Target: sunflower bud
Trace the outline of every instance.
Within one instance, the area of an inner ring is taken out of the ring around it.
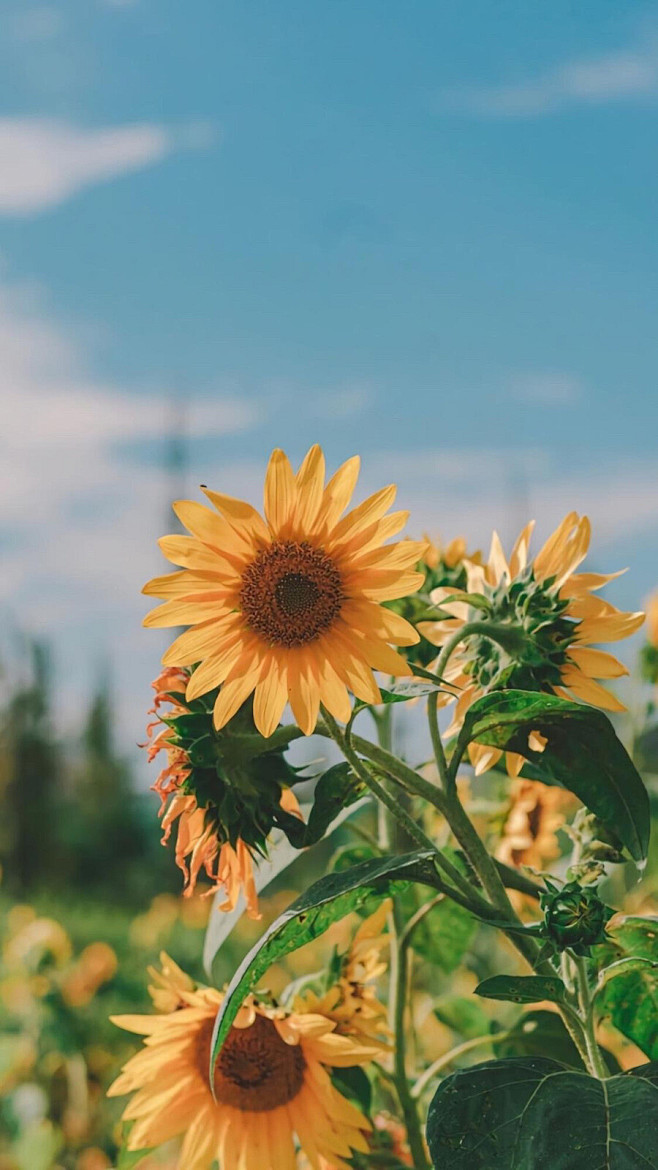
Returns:
[[[614,912],[601,901],[595,889],[590,886],[581,886],[576,880],[565,884],[560,890],[550,884],[546,893],[541,896],[541,906],[544,913],[544,927],[547,937],[553,941],[559,950],[571,949],[576,955],[588,955],[590,946],[604,940],[606,925]]]

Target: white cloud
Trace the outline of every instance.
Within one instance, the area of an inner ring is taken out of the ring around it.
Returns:
[[[20,216],[32,215],[59,204],[85,188],[144,168],[161,161],[185,142],[185,131],[182,137],[161,125],[141,123],[115,127],[87,129],[60,120],[35,117],[0,117],[0,214]]]
[[[509,396],[515,401],[526,404],[544,406],[570,406],[582,401],[585,395],[585,387],[580,379],[570,374],[554,372],[531,372],[514,376],[511,380],[509,388]]]
[[[622,101],[652,98],[658,94],[658,48],[653,41],[636,49],[621,50],[598,56],[567,61],[522,82],[488,87],[474,87],[443,94],[443,106],[484,117],[501,118],[523,118],[543,115],[578,106],[597,106]]]

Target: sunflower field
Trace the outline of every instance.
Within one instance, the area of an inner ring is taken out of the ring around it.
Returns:
[[[143,744],[153,775],[153,794],[139,795],[113,742],[111,705],[103,687],[92,700],[74,760],[65,759],[50,725],[48,655],[36,644],[27,675],[3,696],[0,780],[7,811],[0,829],[2,936],[0,942],[0,1170],[402,1170],[628,1170],[658,1166],[658,861],[650,830],[658,799],[658,594],[635,612],[620,611],[605,595],[617,575],[589,568],[590,520],[573,512],[536,541],[529,522],[508,551],[494,532],[488,552],[474,549],[466,533],[445,544],[413,530],[413,515],[393,510],[396,488],[389,484],[353,507],[360,461],[354,456],[328,476],[317,444],[296,470],[277,448],[265,472],[263,510],[212,488],[173,507],[182,528],[158,542],[172,569],[143,586],[154,604],[144,626],[172,632],[160,665],[153,642],[153,687]],[[623,663],[609,649],[635,635]]]

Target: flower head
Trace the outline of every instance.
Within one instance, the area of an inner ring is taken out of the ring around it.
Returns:
[[[422,634],[439,647],[461,626],[474,619],[483,624],[490,620],[500,627],[508,626],[515,636],[505,648],[480,635],[467,638],[452,658],[446,677],[458,696],[456,714],[448,734],[456,732],[469,705],[482,694],[494,689],[513,688],[550,692],[567,699],[575,698],[610,711],[626,710],[622,703],[597,680],[617,678],[629,672],[613,655],[593,647],[594,643],[624,639],[638,629],[645,616],[641,613],[625,613],[595,595],[595,591],[620,574],[576,573],[587,552],[590,539],[590,521],[572,512],[565,518],[532,561],[527,554],[534,524],[529,524],[519,536],[508,562],[495,532],[487,564],[468,564],[468,593],[481,595],[482,608],[472,609],[465,593],[464,600],[445,600],[457,590],[435,589],[431,599],[452,615],[449,619],[421,625]],[[478,773],[494,766],[503,754],[497,749],[471,744],[471,759]],[[508,771],[515,776],[523,765],[523,757],[508,752]]]
[[[320,447],[313,446],[295,475],[283,451],[273,451],[265,480],[265,521],[251,505],[204,488],[212,507],[189,501],[175,503],[174,511],[192,535],[165,537],[159,542],[165,555],[182,570],[150,581],[143,592],[166,600],[144,620],[150,627],[191,626],[170,647],[162,660],[166,666],[187,667],[197,664],[186,689],[188,703],[219,687],[213,706],[215,727],[224,727],[253,692],[253,719],[262,736],[272,735],[288,701],[299,726],[306,735],[315,729],[320,701],[337,718],[345,722],[350,715],[349,691],[369,704],[381,700],[372,669],[396,676],[409,674],[408,662],[389,645],[412,645],[419,637],[409,623],[379,604],[418,589],[424,577],[413,568],[422,552],[422,543],[406,541],[385,545],[406,523],[407,512],[386,513],[396,495],[394,486],[386,487],[343,516],[356,485],[359,459],[349,459],[324,486],[324,458]]]
[[[540,870],[561,855],[556,832],[565,824],[565,811],[573,800],[571,794],[556,786],[549,786],[537,781],[519,778],[513,781],[510,796],[510,804],[496,856],[505,863],[516,867],[525,866]]]
[[[378,999],[377,982],[387,970],[387,960],[381,953],[391,945],[389,935],[383,931],[392,905],[387,898],[375,912],[361,923],[346,954],[338,955],[331,969],[331,985],[321,997],[308,990],[304,992],[299,1001],[307,1011],[319,1012],[334,1021],[338,1032],[360,1038],[365,1042],[383,1044],[390,1038],[386,1006]]]
[[[641,662],[642,674],[645,680],[653,684],[658,683],[658,590],[652,594],[647,603],[647,615],[646,642],[642,649],[641,656]]]
[[[417,568],[424,578],[418,591],[393,601],[386,602],[385,607],[398,614],[416,627],[420,635],[420,642],[402,651],[408,661],[427,667],[436,656],[435,647],[422,635],[423,623],[431,618],[436,608],[430,601],[430,596],[435,589],[446,588],[450,594],[467,587],[467,564],[481,564],[481,552],[474,552],[469,555],[465,538],[459,536],[444,546],[439,540],[435,543],[427,536]]]
[[[184,697],[190,671],[168,667],[153,685],[157,696],[151,713],[156,717],[147,727],[149,761],[164,750],[167,761],[153,787],[160,795],[164,844],[176,828],[176,860],[185,877],[185,896],[192,896],[200,872],[204,869],[215,890],[221,888],[227,897],[220,909],[233,910],[242,890],[250,917],[258,917],[258,904],[253,869],[253,856],[266,854],[268,835],[282,812],[300,814],[296,798],[287,786],[298,778],[283,756],[287,738],[279,747],[271,740],[265,741],[257,731],[247,703],[227,728],[217,731],[212,721],[212,695],[190,702]]]
[[[364,1115],[333,1086],[329,1069],[365,1064],[379,1053],[377,1048],[337,1032],[335,1022],[321,1013],[285,1010],[250,997],[242,1007],[220,1053],[214,1075],[214,1096],[209,1084],[210,1050],[215,1017],[222,1000],[222,993],[210,988],[185,989],[178,985],[179,1002],[175,1010],[159,1015],[115,1017],[115,1024],[145,1037],[145,1048],[130,1059],[109,1091],[110,1095],[135,1094],[122,1116],[133,1122],[128,1141],[130,1151],[154,1147],[181,1135],[183,1141],[178,1163],[179,1170],[209,1170],[216,1159],[224,1170],[243,1170],[244,1166],[296,1170],[295,1139],[316,1167],[322,1158],[333,1166],[349,1170],[347,1162],[353,1151],[366,1151],[370,1125]]]

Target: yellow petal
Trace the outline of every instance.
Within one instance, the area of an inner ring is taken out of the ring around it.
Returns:
[[[588,647],[575,645],[569,648],[568,656],[584,674],[592,678],[615,678],[624,676],[629,674],[629,670],[611,654]]]
[[[274,536],[286,535],[286,530],[292,516],[296,498],[295,480],[288,458],[282,450],[276,448],[272,453],[266,473],[264,491],[264,502],[265,514],[271,531]]]

